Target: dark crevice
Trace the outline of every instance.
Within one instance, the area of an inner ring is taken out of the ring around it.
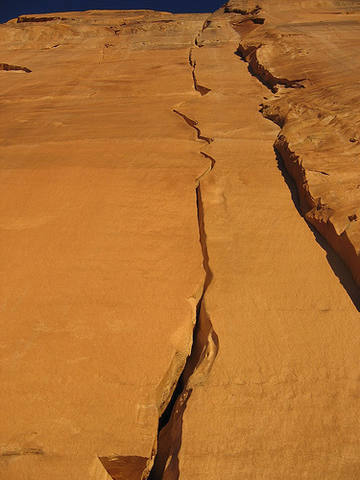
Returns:
[[[330,174],[324,171],[320,170],[313,169],[309,168],[307,168],[307,171],[311,171],[317,173],[319,173],[323,175],[329,176]]]
[[[265,19],[261,17],[257,17],[255,18],[251,18],[250,20],[255,24],[261,24],[261,25],[265,23]]]
[[[274,147],[277,161],[277,165],[291,194],[292,200],[300,216],[302,217],[313,234],[316,241],[326,253],[326,257],[329,264],[334,273],[349,296],[357,310],[360,311],[360,291],[349,270],[341,258],[330,245],[327,241],[312,224],[307,221],[302,209],[298,190],[295,182],[286,168],[285,163],[279,151]]]
[[[248,64],[248,69],[249,73],[262,83],[266,87],[272,91],[272,93],[277,93],[278,89],[280,85],[286,88],[306,88],[302,83],[307,79],[305,78],[290,80],[286,78],[281,78],[273,76],[258,60],[257,55],[257,51],[262,45],[255,46],[253,45],[245,48],[241,43],[234,53],[242,59],[242,60]]]
[[[205,275],[204,288],[202,298],[213,278],[213,274],[210,268],[209,263],[209,258],[207,246],[205,225],[204,216],[204,210],[201,191],[201,182],[196,189],[196,193],[197,213],[199,229],[199,237],[202,251],[203,259],[203,267],[205,271]],[[215,160],[213,159],[203,152],[201,154],[212,160],[212,165],[209,174],[215,166]],[[201,298],[199,305],[201,306]]]
[[[224,13],[233,13],[240,14],[244,16],[252,15],[256,15],[263,9],[258,5],[256,5],[256,7],[250,10],[241,9],[237,8],[234,8],[229,5],[226,5],[224,9]]]
[[[211,90],[212,89],[203,86],[198,83],[196,76],[195,70],[196,66],[196,62],[195,61],[192,69],[192,73],[194,88],[197,92],[199,92],[202,96],[208,94]]]
[[[202,151],[199,153],[204,156],[206,158],[210,160],[211,165],[210,170],[212,170],[214,168],[216,161],[213,157],[206,153]]]
[[[202,96],[208,94],[211,90],[210,88],[200,85],[198,82],[196,74],[196,62],[197,61],[192,58],[192,49],[190,49],[189,54],[189,64],[191,68],[192,72],[193,83],[194,89],[202,95]],[[211,20],[206,20],[202,28],[202,32],[203,31],[211,24]],[[198,41],[198,37],[196,37],[194,43],[197,48],[199,48],[203,46]]]
[[[207,378],[217,354],[219,346],[218,338],[212,326],[205,304],[204,297],[213,277],[209,264],[209,257],[207,249],[204,221],[204,212],[201,194],[201,183],[196,187],[196,199],[200,241],[203,258],[203,266],[205,273],[205,279],[202,294],[196,308],[196,321],[193,332],[193,341],[191,353],[187,360],[170,402],[167,408],[159,420],[158,437],[158,447],[153,466],[148,480],[178,480],[180,472],[178,454],[180,450],[182,441],[182,430],[183,416],[194,386],[202,384]]]
[[[29,68],[21,66],[6,64],[8,63],[0,63],[0,70],[7,71],[23,71],[26,73],[30,73],[32,72]]]
[[[158,423],[157,440],[149,459],[131,456],[105,457],[99,457],[102,464],[113,480],[178,480],[180,474],[178,456],[182,441],[182,430],[183,416],[189,399],[195,386],[202,385],[206,380],[218,352],[219,342],[206,309],[204,297],[213,277],[209,264],[209,257],[207,248],[203,205],[201,191],[201,178],[211,172],[215,165],[215,159],[201,150],[201,155],[210,161],[210,167],[196,181],[196,201],[199,238],[203,260],[204,280],[201,295],[196,307],[196,320],[193,330],[192,347],[183,370],[178,379],[169,402],[160,417]],[[174,108],[173,112],[180,116],[188,125],[196,131],[197,139],[210,144],[214,139],[202,135],[197,121],[193,120]],[[195,72],[196,62],[192,61],[190,49],[189,58],[189,63],[192,69],[194,88],[203,96],[211,90],[197,84]],[[210,24],[205,22],[203,30]]]
[[[179,379],[174,390],[170,400],[166,408],[163,413],[159,419],[159,430],[162,430],[169,421],[177,399],[180,395],[184,389],[184,383],[183,374],[181,374]]]
[[[197,215],[199,232],[199,239],[201,247],[205,275],[202,293],[196,308],[196,320],[193,332],[192,348],[176,386],[170,401],[159,420],[157,442],[157,450],[148,480],[178,480],[180,473],[178,456],[182,442],[182,432],[183,416],[189,399],[193,391],[194,386],[199,385],[205,382],[218,352],[219,342],[206,309],[204,297],[213,277],[209,264],[209,257],[207,247],[203,204],[201,192],[201,183],[200,179],[211,172],[215,165],[215,159],[203,151],[199,153],[210,161],[210,168],[197,179],[196,196]],[[197,121],[191,119],[174,108],[173,112],[180,116],[191,128],[195,129],[198,139],[210,143],[214,140],[202,135]],[[196,87],[196,79],[194,72],[196,63],[192,61],[190,50],[189,59],[190,65],[193,69],[194,89],[199,91]]]
[[[179,111],[175,109],[172,111],[184,119],[188,125],[195,129],[195,130],[197,134],[197,139],[205,141],[210,144],[214,139],[210,137],[202,136],[200,128],[196,125],[199,125],[197,121],[191,119],[184,114]]]
[[[358,219],[357,214],[352,214],[354,215],[349,215],[348,218],[350,222],[357,221]]]
[[[208,28],[211,24],[212,23],[211,20],[207,19],[204,23],[202,28],[202,32]]]
[[[62,20],[63,21],[68,19],[56,16],[38,17],[33,16],[31,17],[21,16],[17,18],[17,23],[37,23],[54,21],[58,20]]]
[[[358,259],[355,249],[344,234],[338,235],[333,226],[325,214],[326,222],[311,217],[311,209],[325,210],[330,207],[321,205],[319,198],[319,205],[314,207],[305,177],[305,170],[302,166],[297,155],[289,150],[285,137],[280,133],[274,143],[274,147],[279,167],[291,193],[293,201],[299,213],[303,217],[314,236],[317,243],[325,250],[328,263],[351,299],[356,309],[360,312],[360,289],[358,285],[359,279],[354,272],[356,272],[354,264]],[[240,44],[235,54],[241,57],[248,65],[249,72],[274,93],[278,90],[277,85],[283,85],[288,88],[305,88],[301,84],[305,79],[290,80],[282,78],[276,78],[258,61],[256,52],[262,45],[245,47]],[[286,120],[286,115],[278,105],[268,105],[260,104],[260,111],[264,117],[272,121],[283,128]],[[327,172],[320,170],[313,170],[321,174],[328,176]],[[348,222],[357,221],[357,217],[350,216]]]

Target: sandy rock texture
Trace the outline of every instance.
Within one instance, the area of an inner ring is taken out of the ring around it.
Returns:
[[[307,219],[329,242],[345,261],[352,272],[356,282],[360,285],[360,229],[358,220],[360,200],[359,169],[358,161],[360,153],[359,111],[360,97],[358,89],[360,62],[357,54],[360,35],[360,2],[346,1],[309,1],[265,2],[261,8],[254,2],[230,2],[227,7],[228,12],[241,12],[234,20],[233,26],[239,32],[241,39],[237,54],[248,63],[250,72],[268,87],[273,94],[262,104],[262,111],[265,117],[275,121],[281,128],[275,147],[295,181],[299,192],[301,207]]]
[[[208,160],[200,158],[191,132],[172,111],[173,105],[192,95],[192,79],[188,69],[188,51],[204,20],[204,15],[184,16],[150,12],[87,12],[22,18],[1,26],[2,63],[26,67],[31,73],[21,70],[1,70],[1,223],[2,287],[0,477],[9,480],[50,478],[55,479],[105,478],[100,456],[110,472],[142,471],[155,448],[159,416],[165,409],[191,348],[197,303],[203,291],[204,275],[198,232],[195,181],[208,167]],[[121,454],[131,460],[108,461]]]
[[[1,96],[0,141],[2,305],[0,347],[0,479],[13,480],[220,480],[353,480],[360,476],[359,266],[359,134],[358,51],[360,44],[360,6],[354,1],[234,1],[211,14],[174,14],[150,11],[98,11],[24,15],[0,26],[0,74]]]

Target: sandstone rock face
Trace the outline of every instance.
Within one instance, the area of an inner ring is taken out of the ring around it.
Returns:
[[[303,211],[307,218],[324,236],[349,266],[357,283],[360,284],[360,265],[359,260],[360,244],[359,215],[360,195],[358,158],[360,153],[359,123],[360,117],[358,108],[360,96],[356,86],[360,64],[357,53],[360,35],[360,2],[344,1],[340,2],[326,1],[320,2],[305,1],[299,2],[265,2],[263,8],[244,12],[233,24],[241,37],[238,53],[249,65],[249,71],[267,86],[275,94],[262,105],[264,115],[283,128],[274,146],[297,184]],[[237,11],[237,7],[249,2],[229,2],[228,11]],[[259,21],[264,22],[258,29]]]
[[[94,11],[22,16],[0,26],[1,142],[1,210],[2,294],[0,432],[0,478],[8,480],[106,480],[155,480],[354,479],[360,476],[359,367],[358,359],[360,330],[358,307],[360,282],[358,224],[359,96],[358,92],[360,9],[357,1],[250,2],[233,0],[213,14],[174,14],[149,11]]]

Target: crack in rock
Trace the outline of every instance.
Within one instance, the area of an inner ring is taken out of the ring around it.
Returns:
[[[204,279],[200,297],[196,306],[196,319],[193,331],[192,348],[182,371],[178,372],[175,365],[180,362],[173,361],[159,387],[160,397],[158,432],[150,458],[130,456],[98,457],[93,478],[101,478],[105,470],[113,480],[171,480],[177,480],[179,476],[179,463],[178,454],[180,450],[182,438],[182,422],[187,403],[195,387],[204,384],[211,370],[219,349],[219,342],[206,309],[204,297],[213,277],[209,264],[204,219],[204,210],[201,192],[201,180],[212,171],[217,161],[206,152],[200,151],[201,155],[209,161],[209,166],[195,181],[196,203],[200,245],[203,259]],[[179,116],[192,128],[196,131],[197,139],[209,144],[215,140],[202,134],[197,122],[175,108],[172,111]],[[210,92],[208,88],[198,84],[195,72],[197,62],[192,59],[190,48],[189,57],[189,62],[192,72],[194,89],[202,96]],[[205,22],[203,26],[203,30],[208,27],[209,23]]]
[[[257,50],[261,49],[262,44],[257,46],[253,45],[245,47],[240,43],[235,53],[237,55],[248,64],[248,69],[251,75],[255,77],[274,93],[278,93],[278,86],[281,85],[287,88],[306,88],[301,82],[305,82],[306,78],[290,80],[286,78],[276,77],[263,65],[259,61],[257,55]]]
[[[34,16],[29,17],[25,16],[19,16],[17,19],[17,23],[38,23],[54,21],[58,20],[62,20],[63,21],[68,19],[66,18],[55,16],[40,17]]]
[[[192,50],[190,50],[189,58],[189,62],[191,69],[192,73],[193,83],[194,89],[198,92],[203,96],[209,93],[211,90],[210,88],[200,85],[198,82],[196,74],[196,60],[192,58]],[[197,44],[196,47],[200,48]]]
[[[189,63],[192,71],[193,85],[195,90],[203,96],[209,93],[211,90],[210,88],[200,85],[197,79],[196,72],[196,60],[192,58],[193,47],[189,52]],[[200,48],[204,46],[201,42],[200,36],[202,32],[204,32],[212,23],[210,19],[207,19],[203,24],[201,31],[197,35],[194,40],[194,44],[195,48]]]
[[[158,441],[158,446],[149,480],[177,480],[180,474],[178,454],[181,449],[183,416],[189,399],[195,386],[204,384],[210,372],[218,352],[219,344],[217,335],[214,330],[206,308],[204,297],[213,277],[209,264],[209,257],[207,247],[204,220],[204,211],[201,192],[201,178],[210,173],[215,165],[215,159],[204,152],[199,152],[211,161],[209,167],[196,181],[196,200],[199,231],[199,237],[203,258],[203,266],[205,274],[203,289],[197,308],[196,322],[193,333],[193,341],[191,353],[186,362],[185,367],[180,377],[172,398],[166,410],[159,420]],[[192,127],[198,131],[198,138],[208,141],[207,137],[202,137],[196,121],[190,119],[183,114],[174,110],[178,114]]]
[[[193,120],[178,110],[177,109],[173,109],[174,114],[175,113],[184,119],[187,124],[193,128],[194,128],[197,134],[197,139],[205,141],[209,144],[214,141],[214,139],[210,137],[203,136],[196,120]]]
[[[250,10],[240,9],[232,6],[228,4],[226,4],[224,8],[224,13],[235,13],[248,16],[249,15],[253,16],[254,15],[258,15],[262,9],[261,6],[257,5],[252,9]]]
[[[360,311],[358,286],[360,286],[359,261],[359,254],[348,236],[346,231],[353,219],[352,214],[348,225],[337,226],[332,219],[334,213],[333,209],[319,198],[313,196],[308,183],[306,171],[314,171],[325,176],[329,176],[328,172],[321,170],[313,170],[304,167],[301,157],[290,148],[290,139],[285,136],[284,128],[290,107],[282,104],[275,104],[271,101],[271,104],[260,104],[260,113],[266,118],[278,125],[281,129],[274,143],[274,149],[276,154],[281,160],[285,170],[294,181],[299,198],[300,208],[299,212],[316,232],[316,236],[320,234],[321,243],[326,251],[333,249],[345,263],[350,270],[357,286],[356,295],[352,294],[354,288],[349,286],[349,282],[341,281],[351,297],[356,308]],[[308,79],[304,78],[292,80],[273,76],[258,60],[257,51],[263,45],[256,45],[244,46],[241,42],[234,53],[247,63],[249,72],[275,94],[278,90],[278,86],[282,85],[286,88],[306,88],[300,83]],[[350,141],[354,143],[355,137],[351,137]]]
[[[183,371],[178,381],[171,400],[159,421],[157,444],[157,450],[149,480],[178,480],[180,473],[178,456],[181,446],[183,417],[187,403],[193,391],[194,387],[204,384],[211,370],[219,349],[219,341],[216,333],[213,328],[205,303],[205,295],[213,277],[209,264],[204,217],[205,216],[201,190],[201,179],[212,171],[216,163],[215,159],[205,152],[200,151],[201,155],[209,160],[209,166],[196,180],[196,202],[200,244],[203,258],[203,267],[205,275],[202,293],[196,308],[196,321],[193,333],[193,340],[191,353],[187,360]],[[202,134],[197,122],[178,110],[173,109],[173,112],[180,116],[188,125],[196,131],[197,138],[209,144],[215,140]],[[189,63],[192,70],[194,89],[199,92],[201,96],[206,95],[211,90],[198,84],[195,73],[196,63],[192,58],[190,48]],[[203,29],[207,28],[210,22],[204,22]]]
[[[0,70],[7,71],[23,71],[27,73],[31,73],[32,72],[29,68],[21,66],[6,64],[8,63],[0,63]]]

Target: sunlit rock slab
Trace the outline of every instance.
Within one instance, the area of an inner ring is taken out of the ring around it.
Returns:
[[[193,389],[182,419],[181,446],[179,453],[179,479],[214,479],[353,479],[360,475],[358,435],[360,430],[358,414],[359,367],[357,361],[360,330],[358,307],[359,292],[349,270],[324,239],[304,221],[297,199],[297,188],[272,147],[280,129],[260,114],[260,104],[273,93],[249,73],[247,66],[235,53],[241,40],[229,35],[225,42],[226,14],[231,24],[237,16],[218,10],[199,39],[200,48],[192,49],[198,82],[212,91],[182,105],[182,111],[199,122],[203,134],[215,140],[203,150],[216,161],[213,171],[200,181],[208,255],[212,278],[205,297],[206,310],[219,339],[219,352],[207,381]],[[319,151],[313,146],[306,157],[316,165]],[[310,103],[306,88],[293,94]],[[331,72],[331,48],[320,64],[326,64]],[[350,106],[336,104],[335,97],[333,107],[345,112]],[[332,147],[341,149],[341,144],[334,134]],[[315,58],[313,65],[315,79],[319,75]],[[286,104],[288,92],[278,93]],[[343,178],[339,159],[338,182]],[[323,193],[330,195],[330,188],[324,184]],[[340,26],[339,37],[345,43],[346,35],[342,36]],[[313,93],[315,100],[318,91],[314,85]],[[291,69],[292,56],[286,66]]]
[[[193,134],[172,111],[173,105],[194,94],[188,63],[188,49],[202,24],[203,15],[177,16],[146,11],[142,12],[93,12],[65,14],[45,22],[53,15],[31,16],[30,21],[13,21],[0,26],[1,60],[6,65],[24,67],[28,70],[5,67],[0,71],[2,116],[0,121],[1,245],[1,323],[0,477],[9,480],[107,478],[108,458],[122,457],[110,471],[118,475],[126,458],[126,473],[137,479],[155,448],[159,416],[169,398],[191,348],[196,305],[204,280],[198,234],[195,181],[207,167],[207,161],[199,156]]]

